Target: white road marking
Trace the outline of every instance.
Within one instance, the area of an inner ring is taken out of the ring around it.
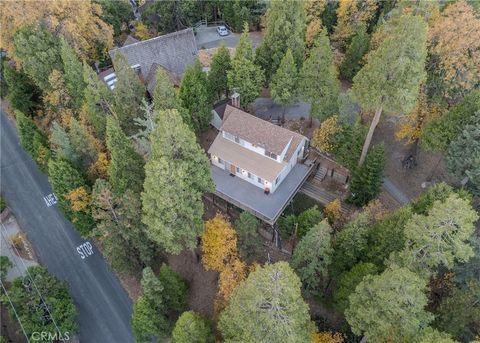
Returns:
[[[93,248],[90,242],[86,241],[86,242],[77,247],[76,249],[82,260],[83,259],[84,259],[92,255],[93,255]]]
[[[47,206],[48,207],[52,206],[56,204],[58,200],[55,194],[53,193],[51,193],[43,197],[44,200]]]

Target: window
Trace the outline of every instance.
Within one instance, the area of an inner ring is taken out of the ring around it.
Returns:
[[[240,168],[238,167],[236,167],[236,172],[239,173],[240,173]]]
[[[250,179],[254,179],[253,175],[249,172],[248,173],[248,178]]]
[[[224,164],[223,160],[220,158],[218,158],[218,163],[220,164]]]
[[[263,184],[263,181],[261,177],[258,177],[257,179],[258,183]]]
[[[269,150],[265,150],[264,155],[276,160],[277,159],[277,155],[273,153],[268,151]]]
[[[240,143],[240,141],[239,137],[235,136],[234,140],[235,140],[236,143]]]
[[[277,185],[280,178],[280,176],[278,176],[275,181],[275,185]]]
[[[235,137],[231,134],[228,132],[224,131],[224,134],[226,138],[230,140],[234,140]]]

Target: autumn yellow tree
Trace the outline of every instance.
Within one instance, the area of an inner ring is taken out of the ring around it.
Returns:
[[[312,139],[311,144],[315,147],[324,152],[330,152],[334,150],[335,146],[332,141],[333,137],[340,132],[342,129],[338,122],[338,116],[334,115],[324,120],[318,128],[314,130]]]
[[[97,159],[94,164],[92,164],[89,168],[87,173],[89,178],[92,182],[99,178],[104,179],[108,179],[108,158],[106,153],[104,152],[100,152],[97,157]]]
[[[320,332],[316,331],[318,332],[313,333],[311,337],[311,342],[314,343],[343,343],[344,341],[344,337],[343,335],[339,333],[325,332]]]
[[[361,1],[355,0],[340,0],[337,10],[337,24],[332,38],[340,47],[345,48],[348,44],[355,31],[356,27],[361,23],[364,23],[368,26],[369,21],[373,18],[378,5],[377,0],[365,0]]]
[[[206,270],[212,269],[218,272],[220,272],[237,257],[237,241],[236,232],[225,216],[218,214],[215,217],[205,222],[204,228],[204,232],[202,236],[202,250],[203,254],[202,259],[203,264]]]
[[[145,40],[150,38],[151,36],[149,31],[146,25],[143,23],[139,21],[138,20],[135,24],[135,37],[139,39],[140,40]]]
[[[62,124],[63,127],[68,127],[70,119],[74,115],[72,108],[73,104],[72,99],[68,93],[65,85],[65,81],[62,72],[58,70],[53,70],[48,78],[50,86],[50,90],[45,95],[43,99],[45,106],[43,113],[43,115],[40,120],[40,124],[46,132],[54,120]]]
[[[70,201],[71,207],[73,211],[77,212],[86,210],[90,204],[91,198],[90,194],[88,192],[83,185],[79,187],[74,189],[69,192],[69,193],[64,197]]]
[[[307,0],[304,5],[306,17],[306,23],[305,40],[308,56],[308,50],[312,48],[316,40],[319,36],[322,28],[321,16],[327,4],[327,0]]]
[[[341,217],[342,212],[341,211],[341,203],[339,199],[338,198],[330,202],[325,206],[324,211],[325,216],[330,224],[331,226],[337,220]]]
[[[428,33],[428,44],[430,54],[438,58],[438,65],[437,74],[441,76],[446,87],[444,96],[453,100],[459,96],[461,97],[474,87],[480,83],[480,18],[475,13],[474,9],[464,0],[450,3],[430,27]]]
[[[2,24],[2,30],[0,30],[0,46],[9,52],[13,52],[13,36],[19,28],[29,25],[36,25],[40,23],[46,27],[49,31],[58,36],[63,36],[69,42],[80,58],[89,61],[93,61],[113,46],[113,29],[101,19],[102,10],[100,5],[89,0],[78,1],[74,0],[46,1],[17,0],[15,1],[3,1],[0,13],[0,20]]]
[[[422,89],[417,104],[414,110],[403,116],[400,121],[395,134],[396,140],[404,140],[406,144],[416,144],[422,136],[423,130],[426,125],[440,116],[443,110],[438,104],[428,102],[427,96],[423,88]]]
[[[248,271],[246,264],[237,257],[232,260],[219,274],[218,287],[218,291],[215,300],[215,313],[219,313],[226,307],[235,288],[247,277]]]

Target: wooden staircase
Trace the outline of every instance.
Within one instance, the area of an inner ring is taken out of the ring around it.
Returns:
[[[327,168],[320,166],[317,172],[314,177],[314,181],[315,180],[319,182],[322,182],[325,178],[327,174],[328,170]]]

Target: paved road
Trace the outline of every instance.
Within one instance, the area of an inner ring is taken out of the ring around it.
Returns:
[[[403,205],[407,204],[410,200],[409,199],[390,179],[386,177],[384,177],[383,182],[383,186],[388,193],[402,205]]]
[[[31,159],[21,148],[18,141],[15,127],[0,109],[0,189],[21,226],[27,234],[41,263],[59,278],[67,281],[78,312],[78,317],[80,342],[115,343],[133,342],[130,324],[132,305],[130,299],[118,280],[110,270],[103,257],[94,245],[92,255],[82,260],[76,248],[85,242],[55,206],[47,207],[43,197],[53,192],[46,177],[41,173]]]

